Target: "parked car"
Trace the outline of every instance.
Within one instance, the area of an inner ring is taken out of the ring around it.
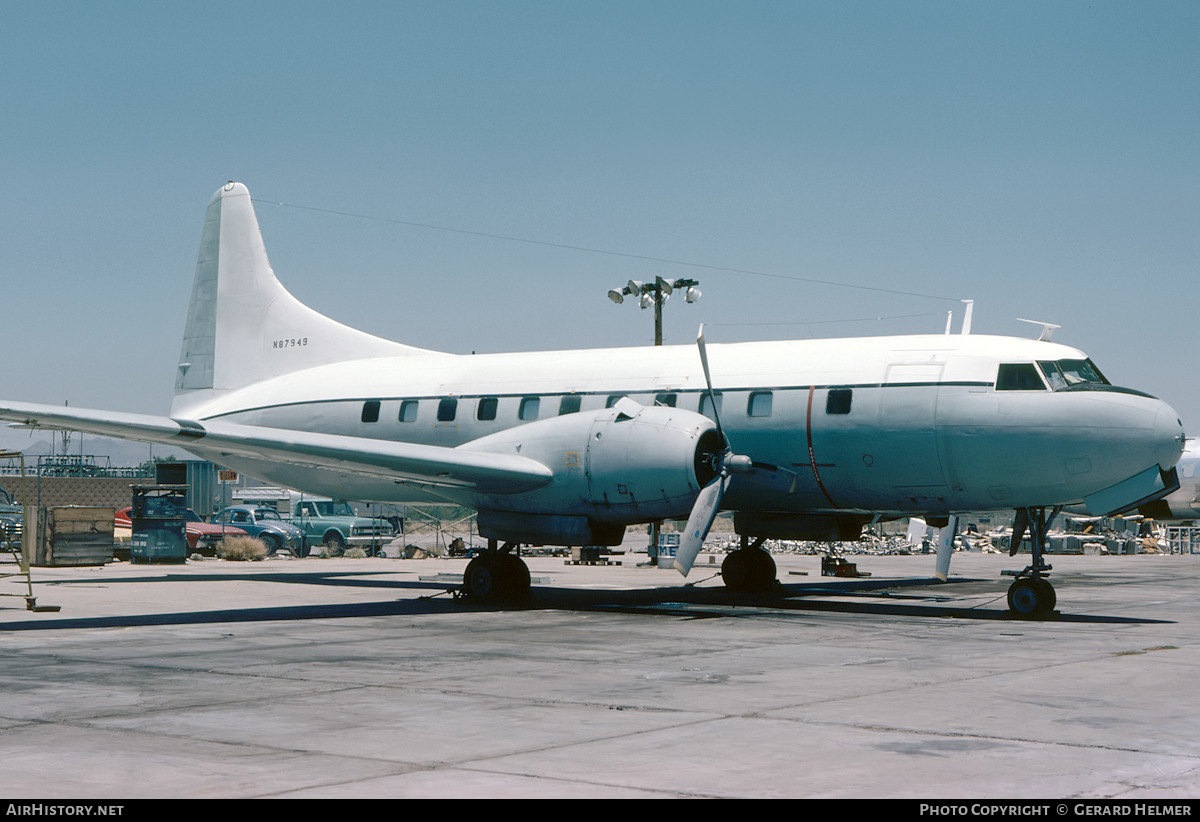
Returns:
[[[247,531],[231,525],[222,525],[206,522],[191,509],[187,509],[185,522],[186,538],[188,550],[204,552],[208,549],[215,549],[216,544],[227,535],[245,535]],[[114,519],[114,540],[118,542],[130,540],[132,531],[131,506],[116,511]]]
[[[391,541],[395,535],[392,525],[385,518],[359,517],[347,502],[328,499],[307,497],[293,500],[291,522],[303,529],[308,545],[323,545],[326,551],[335,556],[343,554],[347,547],[361,547],[369,551]]]
[[[302,529],[286,521],[273,508],[251,505],[235,505],[224,509],[214,516],[212,524],[238,527],[250,535],[259,538],[266,544],[269,556],[281,549],[286,549],[295,556],[304,556],[307,552],[306,543]]]
[[[19,546],[21,544],[23,527],[23,511],[21,507],[14,504],[12,498],[4,489],[0,487],[0,540],[7,545]]]

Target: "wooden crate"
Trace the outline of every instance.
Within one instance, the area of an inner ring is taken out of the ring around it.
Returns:
[[[38,512],[38,526],[34,566],[60,566],[101,565],[113,561],[114,508],[81,506],[42,507]]]

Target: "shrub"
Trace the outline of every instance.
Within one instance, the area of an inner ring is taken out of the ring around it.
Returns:
[[[216,551],[217,557],[231,561],[261,561],[267,554],[267,549],[264,543],[259,539],[248,536],[235,535],[224,537],[218,545]]]

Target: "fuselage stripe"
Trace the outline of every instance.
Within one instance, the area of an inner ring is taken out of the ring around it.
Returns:
[[[437,394],[385,395],[359,395],[267,404],[234,409],[204,416],[203,420],[214,420],[245,413],[339,403],[357,404],[367,401],[385,402],[434,400],[446,398],[465,400],[486,398],[506,399],[528,397],[594,396],[675,394],[682,395],[704,395],[708,389],[656,388],[645,388],[625,391],[603,391],[595,390],[579,391],[565,390],[486,393],[488,394],[446,392]],[[838,388],[865,389],[885,389],[924,387],[993,387],[995,383],[982,381],[947,381],[943,382],[871,383],[809,386],[786,385],[718,388],[717,395],[759,391],[777,391],[781,392]]]

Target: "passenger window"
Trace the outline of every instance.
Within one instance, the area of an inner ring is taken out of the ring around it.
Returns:
[[[852,389],[830,389],[827,395],[826,410],[826,414],[833,415],[845,415],[850,413],[852,404]]]
[[[1016,363],[1012,364],[1000,364],[996,382],[996,391],[1045,391],[1046,387],[1042,380],[1036,367],[1033,363]]]
[[[523,397],[519,407],[519,419],[525,421],[538,419],[540,404],[540,397]]]
[[[581,407],[581,396],[577,395],[566,395],[561,398],[558,414],[561,415],[569,414],[578,412]]]
[[[719,413],[722,405],[722,394],[719,392],[714,392],[711,396],[706,392],[701,395],[699,405],[699,414],[714,420]]]
[[[492,397],[484,397],[479,400],[477,411],[477,419],[481,421],[488,421],[495,420],[497,415],[498,402],[498,398]]]
[[[453,398],[443,398],[439,403],[437,418],[438,422],[445,422],[452,421],[456,418],[457,399]]]
[[[369,400],[364,402],[361,413],[361,421],[365,423],[374,423],[378,422],[380,413],[381,400]]]
[[[408,423],[417,421],[418,401],[414,400],[406,400],[401,403],[398,419],[402,422]]]
[[[655,396],[655,404],[660,406],[671,407],[675,407],[677,402],[677,394],[673,393],[660,393]]]
[[[752,417],[766,417],[771,415],[772,411],[773,394],[769,391],[759,391],[750,393],[747,409],[748,415]]]

